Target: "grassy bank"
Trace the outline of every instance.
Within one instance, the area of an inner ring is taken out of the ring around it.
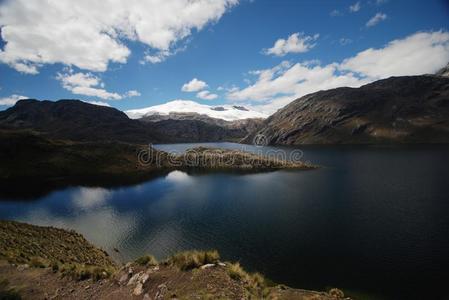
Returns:
[[[88,298],[105,299],[166,299],[295,299],[321,300],[344,299],[344,294],[335,288],[327,292],[306,291],[275,284],[258,273],[249,273],[242,268],[239,263],[222,262],[217,251],[190,251],[177,253],[159,262],[151,255],[147,255],[125,265],[119,265],[112,261],[106,252],[93,246],[78,233],[50,227],[43,227],[9,221],[0,221],[0,295],[12,299],[45,299],[49,298],[66,299],[84,299]]]

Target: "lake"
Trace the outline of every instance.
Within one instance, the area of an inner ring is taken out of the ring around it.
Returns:
[[[72,187],[62,188],[32,199],[1,199],[0,204],[0,218],[21,221],[39,225],[51,225],[78,231],[94,244],[106,250],[115,258],[121,261],[132,260],[148,252],[161,259],[183,249],[218,249],[224,260],[238,260],[248,270],[261,272],[274,281],[295,287],[320,290],[330,287],[338,287],[351,293],[366,295],[361,299],[446,299],[449,295],[448,281],[449,253],[449,146],[420,146],[404,147],[382,146],[313,146],[301,147],[304,161],[310,161],[323,167],[309,171],[281,171],[253,174],[220,173],[192,174],[176,171],[137,185],[113,188],[93,187]],[[182,151],[193,146],[204,145],[266,152],[274,148],[247,146],[230,143],[192,144],[156,145],[161,150]],[[295,148],[278,148],[290,152]],[[21,189],[28,188],[26,181]]]

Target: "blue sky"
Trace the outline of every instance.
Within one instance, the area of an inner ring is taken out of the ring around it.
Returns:
[[[162,39],[152,33],[169,33],[174,21],[169,18],[160,22],[168,25],[135,23],[136,28],[145,27],[138,37],[107,35],[118,43],[116,56],[109,53],[110,47],[102,46],[97,36],[86,36],[87,45],[82,47],[76,37],[98,27],[83,28],[84,24],[76,24],[83,31],[65,31],[64,27],[73,12],[61,4],[54,13],[61,15],[57,10],[62,10],[66,18],[56,19],[53,24],[32,23],[40,20],[34,13],[38,10],[42,18],[47,18],[48,2],[34,1],[34,6],[40,3],[40,7],[26,7],[30,1],[16,0],[12,1],[0,1],[0,25],[2,29],[0,60],[0,98],[11,104],[11,96],[17,95],[40,99],[73,98],[106,103],[121,110],[140,108],[163,103],[176,99],[187,99],[210,105],[238,103],[269,113],[302,95],[315,90],[345,85],[355,86],[393,75],[411,75],[432,72],[449,62],[449,3],[444,0],[413,1],[409,0],[321,1],[316,0],[300,1],[256,1],[217,0],[223,6],[212,6],[204,0],[204,7],[176,20],[181,29],[172,38]],[[80,5],[76,13],[87,20],[98,17],[87,1],[85,6]],[[208,85],[187,93],[181,90],[182,86],[195,78]],[[291,40],[293,48],[274,47],[279,38],[286,40],[297,32],[296,39]],[[160,14],[175,15],[172,7],[161,8]],[[146,55],[158,56],[162,61],[155,63],[144,59]],[[110,27],[122,33],[125,27],[111,23]],[[62,40],[50,48],[48,40],[53,38]],[[362,55],[356,56],[369,48],[377,49],[375,53],[366,52]],[[203,90],[202,96],[215,99],[204,100],[197,96]],[[179,9],[189,3],[179,0]],[[191,18],[197,18],[197,23],[191,24]],[[139,14],[142,9],[138,8],[132,14]],[[387,44],[396,39],[396,45]],[[16,24],[25,19],[23,26]],[[114,13],[103,11],[106,16]],[[40,56],[49,53],[47,59]],[[84,57],[88,57],[89,63],[85,63]],[[157,11],[160,4],[152,8]],[[126,5],[134,5],[132,0]],[[0,109],[8,108],[4,104]]]

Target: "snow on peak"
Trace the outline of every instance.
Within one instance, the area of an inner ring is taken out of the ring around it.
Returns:
[[[228,121],[251,118],[267,118],[267,115],[259,112],[253,111],[247,108],[241,106],[225,105],[215,106],[205,105],[189,100],[174,100],[160,105],[152,106],[145,108],[125,111],[129,118],[134,119],[142,118],[142,117],[156,114],[163,115],[167,115],[170,113],[196,113],[209,116],[209,117],[222,119]]]

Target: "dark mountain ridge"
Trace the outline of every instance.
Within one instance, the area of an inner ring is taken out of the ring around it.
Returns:
[[[14,106],[0,113],[0,129],[19,130],[32,130],[52,139],[57,139],[77,141],[111,141],[146,144],[151,143],[196,142],[239,141],[259,126],[263,119],[249,119],[232,121],[227,121],[193,113],[148,116],[140,119],[131,119],[123,112],[111,107],[100,106],[87,103],[77,100],[66,99],[55,101],[29,99],[18,101]]]
[[[393,77],[377,81],[358,88],[345,87],[312,93],[295,100],[265,120],[260,127],[243,140],[247,143],[251,143],[257,134],[264,135],[268,144],[373,144],[396,143],[449,143],[449,78],[444,76],[428,75],[412,76]]]
[[[115,141],[135,143],[142,143],[159,142],[161,140],[151,127],[147,126],[136,120],[129,119],[126,114],[114,108],[95,105],[76,100],[65,99],[57,101],[40,101],[33,99],[19,100],[14,106],[4,111],[0,112],[0,128],[9,129],[27,129],[39,132],[50,138],[71,140],[78,141]]]
[[[154,114],[146,116],[137,120],[147,123],[157,131],[163,134],[168,142],[205,142],[228,141],[239,141],[252,132],[262,123],[263,119],[253,118],[231,121],[215,118],[206,115],[195,113],[171,113],[167,115]]]

